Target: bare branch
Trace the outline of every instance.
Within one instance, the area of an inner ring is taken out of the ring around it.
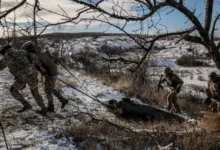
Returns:
[[[214,34],[215,30],[218,30],[214,27],[216,27],[216,22],[217,24],[218,19],[220,19],[220,14],[218,14],[215,19],[213,25],[211,33],[211,39],[213,42],[214,38]]]
[[[17,5],[10,9],[0,13],[3,15],[0,16],[0,20],[5,17],[10,13],[18,8],[23,5],[26,1],[27,0],[24,0],[22,1]]]
[[[114,13],[110,13],[103,9],[99,7],[96,7],[96,5],[82,1],[78,0],[71,0],[74,2],[85,5],[86,6],[101,13],[107,14],[108,15],[113,18],[118,19],[130,21],[142,21],[148,18],[149,17],[151,17],[155,12],[161,8],[166,6],[168,5],[167,2],[163,2],[159,3],[155,6],[154,7],[148,14],[144,14],[144,15],[140,17],[136,16],[127,16],[117,15],[117,14],[113,12]]]
[[[0,127],[2,131],[3,136],[7,150],[10,150],[10,148],[9,148],[6,136],[4,130],[2,123],[0,121]]]

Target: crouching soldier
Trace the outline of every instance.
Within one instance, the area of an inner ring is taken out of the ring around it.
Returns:
[[[166,82],[170,89],[170,92],[167,98],[167,107],[168,111],[171,111],[172,107],[172,103],[174,105],[176,109],[176,113],[181,113],[181,111],[177,102],[177,94],[180,92],[181,88],[182,84],[183,86],[183,82],[178,75],[174,74],[173,70],[170,69],[172,68],[166,67],[164,70],[164,77],[161,82],[161,83]]]
[[[206,93],[208,97],[207,98],[205,102],[205,103],[209,105],[210,103],[211,105],[213,113],[214,112],[218,112],[219,105],[220,99],[220,77],[214,72],[212,72],[209,74],[208,89],[206,89]]]
[[[68,102],[68,100],[62,96],[60,92],[53,87],[55,87],[55,83],[58,76],[58,72],[56,64],[47,54],[47,53],[42,52],[41,48],[40,46],[36,46],[32,41],[27,41],[29,42],[24,43],[22,47],[22,49],[26,50],[29,54],[33,54],[38,57],[38,60],[40,61],[35,61],[35,63],[39,71],[44,75],[45,79],[45,91],[48,101],[48,111],[53,112],[54,112],[54,110],[53,95],[54,95],[59,99],[62,104],[61,108],[65,108],[64,107]],[[45,68],[46,72],[43,70],[41,69],[44,68]]]
[[[14,83],[13,84],[10,88],[10,92],[15,99],[19,101],[23,104],[23,108],[21,109],[16,112],[20,113],[32,108],[32,107],[24,98],[19,91],[25,88],[26,84],[28,84],[30,88],[32,94],[36,102],[41,108],[41,110],[37,110],[38,113],[45,114],[47,111],[42,98],[38,90],[38,80],[37,75],[38,77],[38,72],[35,67],[30,61],[27,55],[27,52],[23,51],[17,51],[10,46],[11,45],[7,45],[2,48],[0,52],[4,57],[0,61],[0,70],[2,70],[7,67],[9,68],[10,73],[14,75],[15,79]],[[30,54],[30,59],[32,58]]]

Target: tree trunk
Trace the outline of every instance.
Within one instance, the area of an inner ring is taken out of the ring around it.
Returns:
[[[220,54],[217,47],[214,47],[210,49],[212,58],[215,63],[217,68],[220,70]]]

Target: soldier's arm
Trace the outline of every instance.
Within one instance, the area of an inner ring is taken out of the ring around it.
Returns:
[[[166,80],[166,78],[163,78],[161,81],[161,83],[164,83]]]
[[[220,96],[220,82],[218,82],[217,88],[216,91],[219,98]]]
[[[175,78],[176,81],[177,79],[178,86],[177,84],[176,91],[179,92],[180,92],[181,88],[181,86],[182,86],[184,82],[183,81],[180,77],[176,75]]]
[[[39,59],[37,55],[33,53],[28,53],[27,55],[30,60],[36,65],[39,67],[43,66],[42,65],[42,64]]]
[[[38,67],[39,67],[40,71],[44,73],[47,71],[42,67],[42,64],[38,56],[34,53],[28,53],[27,55],[30,60]]]
[[[210,81],[208,81],[208,87],[205,92],[207,93],[205,94],[209,97],[212,97],[212,95],[209,88],[210,84]]]

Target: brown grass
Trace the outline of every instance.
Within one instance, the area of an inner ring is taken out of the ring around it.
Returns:
[[[187,132],[184,136],[183,143],[183,148],[181,149],[190,150],[219,150],[220,148],[220,133],[218,132],[209,133],[205,131],[198,131],[200,132],[195,131],[194,132],[188,133]]]
[[[175,146],[178,147],[180,141],[181,140],[177,139],[182,137],[180,134],[179,138],[175,133],[173,134],[168,135],[167,133],[158,132],[150,133],[135,133],[118,128],[107,123],[95,122],[91,122],[88,124],[83,123],[81,124],[73,124],[67,129],[68,136],[72,136],[74,137],[74,141],[77,143],[79,148],[85,150],[90,150],[97,149],[97,145],[100,149],[107,150],[144,150],[148,147],[152,149],[159,149],[157,143],[155,142],[158,142],[162,147],[171,143],[175,143]]]
[[[203,127],[206,131],[211,132],[216,131],[220,131],[220,115],[216,113],[208,112],[203,112],[204,116],[203,123]]]
[[[61,76],[58,78],[69,84],[73,86],[73,87],[77,87],[78,86],[76,82],[74,81],[72,80],[74,79],[67,77],[63,77]],[[55,88],[60,89],[64,87],[66,87],[68,86],[64,83],[58,80],[57,80],[55,84]]]

